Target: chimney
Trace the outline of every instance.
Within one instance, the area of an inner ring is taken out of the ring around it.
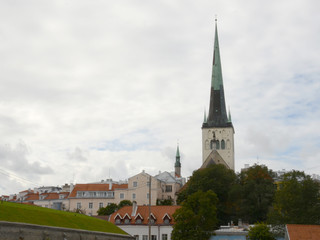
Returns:
[[[132,210],[132,212],[131,216],[135,216],[137,211],[137,202],[135,201],[133,201]]]

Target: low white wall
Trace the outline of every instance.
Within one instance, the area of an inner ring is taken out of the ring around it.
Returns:
[[[3,240],[57,240],[111,240],[130,240],[134,239],[132,236],[128,235],[117,234],[100,232],[96,232],[83,230],[63,228],[45,226],[29,224],[19,223],[0,221],[0,239]]]

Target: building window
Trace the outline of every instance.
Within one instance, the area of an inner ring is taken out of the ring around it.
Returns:
[[[136,199],[136,194],[134,192],[132,195],[132,199]]]
[[[225,149],[225,141],[223,140],[221,140],[221,149]]]
[[[220,149],[220,143],[218,139],[216,142],[216,149]]]
[[[162,240],[168,240],[168,234],[162,234]]]
[[[133,187],[137,187],[138,184],[135,180],[133,183]]]
[[[149,199],[149,193],[147,193],[147,199]]]
[[[155,223],[155,219],[151,218],[150,221],[151,224],[154,224]]]
[[[115,221],[116,224],[121,224],[121,219],[119,218],[118,217]]]
[[[142,238],[142,240],[148,240],[148,235],[143,235]]]
[[[93,203],[91,202],[89,202],[89,209],[92,209],[93,207]]]
[[[147,187],[150,187],[150,181],[147,182]]]
[[[130,223],[130,219],[126,218],[124,221],[125,224],[129,224]]]
[[[124,199],[124,193],[120,193],[120,199]]]
[[[99,204],[99,209],[102,208],[103,208],[103,203],[101,201]]]
[[[172,185],[166,185],[166,192],[172,192]]]
[[[139,240],[139,235],[134,235],[135,240]]]
[[[143,221],[139,218],[137,219],[136,219],[135,223],[137,224],[141,224],[142,222]]]
[[[157,240],[157,236],[155,235],[151,235],[151,240]]]
[[[77,209],[81,209],[81,203],[77,203]]]
[[[164,224],[168,225],[170,222],[170,221],[167,217],[164,221]]]

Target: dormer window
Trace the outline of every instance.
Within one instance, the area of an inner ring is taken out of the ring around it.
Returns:
[[[163,217],[162,220],[163,218],[163,224],[168,225],[170,224],[171,218],[168,214],[167,212]]]
[[[149,220],[150,224],[155,224],[156,220],[156,218],[152,212],[151,214],[151,218]]]
[[[142,222],[143,221],[139,218],[137,219],[136,219],[135,223],[137,224],[141,224]]]
[[[155,222],[155,221],[152,217],[150,220],[151,225],[152,224],[156,223]]]
[[[121,220],[122,219],[118,218],[116,219],[115,220],[116,225],[117,224],[121,224]]]
[[[125,218],[124,223],[126,224],[130,224],[130,219],[129,218]]]

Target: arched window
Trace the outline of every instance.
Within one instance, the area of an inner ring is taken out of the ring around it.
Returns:
[[[225,149],[225,141],[223,140],[221,140],[221,149]]]
[[[212,150],[216,149],[216,144],[214,140],[211,140],[210,145],[210,149]]]
[[[220,149],[220,144],[219,140],[216,140],[216,148],[217,150]]]

